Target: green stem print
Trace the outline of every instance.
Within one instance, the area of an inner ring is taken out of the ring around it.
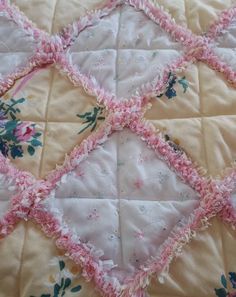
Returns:
[[[84,127],[82,127],[78,134],[80,134],[84,132],[87,129],[91,127],[91,131],[92,133],[95,129],[97,125],[97,122],[100,121],[104,120],[105,118],[106,117],[102,116],[104,109],[104,107],[96,106],[95,106],[92,111],[86,112],[83,114],[77,114],[78,117],[83,120]]]
[[[177,75],[171,72],[169,74],[166,88],[164,92],[157,96],[157,98],[161,98],[164,94],[168,99],[172,99],[172,98],[177,96],[177,93],[174,87],[175,87],[176,83],[177,83],[182,86],[183,90],[183,93],[186,93],[187,89],[188,89],[189,85],[188,81],[187,81],[185,76],[184,75],[181,79],[177,79]]]
[[[35,148],[42,145],[41,141],[38,139],[41,135],[41,133],[36,131],[35,124],[28,122],[23,122],[16,116],[21,112],[18,106],[25,102],[25,98],[16,99],[12,99],[5,101],[0,100],[0,152],[6,157],[10,156],[14,159],[23,157],[24,152],[23,149],[23,144],[27,144],[27,149],[28,153],[32,156],[35,152]]]
[[[62,260],[60,260],[59,263],[59,268],[61,273],[61,277],[60,278],[54,285],[53,289],[53,293],[51,293],[41,294],[40,297],[61,297],[65,296],[66,297],[66,294],[67,292],[76,293],[80,292],[82,288],[81,285],[72,286],[72,280],[71,278],[67,276],[63,276],[63,271],[65,268],[65,262]],[[30,297],[35,297],[37,296],[30,295]],[[74,295],[77,296],[79,295]]]

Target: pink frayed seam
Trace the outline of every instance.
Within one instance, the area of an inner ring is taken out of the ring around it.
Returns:
[[[26,66],[21,66],[13,73],[4,78],[0,83],[0,95],[4,94],[14,83],[18,79],[32,71],[35,68],[50,64],[54,64],[64,73],[68,75],[72,82],[76,85],[81,85],[91,95],[97,97],[99,102],[103,103],[107,106],[111,106],[117,99],[115,95],[104,90],[97,82],[94,78],[86,76],[79,72],[78,68],[71,64],[70,59],[70,54],[66,52],[68,48],[76,39],[82,30],[96,23],[99,19],[108,15],[118,6],[122,4],[131,5],[137,10],[141,10],[164,30],[172,36],[172,38],[183,45],[185,52],[183,57],[167,67],[157,84],[150,82],[141,86],[137,92],[139,95],[133,96],[136,101],[146,102],[146,97],[160,92],[166,82],[166,73],[170,71],[175,71],[185,68],[190,63],[197,61],[201,61],[207,63],[209,67],[224,74],[229,82],[236,84],[236,75],[229,65],[225,65],[214,53],[211,48],[211,43],[221,32],[227,28],[235,17],[236,13],[236,8],[234,7],[225,11],[220,15],[219,20],[210,27],[208,34],[200,35],[195,35],[188,29],[176,24],[174,20],[165,12],[157,7],[147,0],[127,0],[123,1],[117,0],[115,1],[108,1],[101,9],[90,12],[73,23],[64,28],[60,34],[51,36],[42,30],[40,30],[19,11],[16,6],[10,5],[8,1],[4,1],[0,9],[6,13],[8,18],[17,24],[26,34],[30,36],[35,40],[36,46],[35,52],[29,60]],[[129,98],[124,98],[128,105]]]
[[[8,172],[10,176],[15,178],[21,186],[22,191],[12,199],[12,209],[4,218],[1,222],[1,237],[5,236],[12,231],[15,224],[21,219],[31,219],[37,222],[48,236],[54,238],[58,247],[63,249],[67,255],[83,268],[83,275],[88,280],[92,279],[103,296],[139,296],[148,284],[151,276],[155,273],[161,273],[167,268],[174,256],[180,252],[184,245],[188,243],[198,230],[208,226],[208,221],[222,210],[227,203],[229,195],[229,191],[224,191],[224,186],[220,187],[217,183],[200,176],[196,167],[186,155],[184,152],[177,152],[163,140],[149,124],[140,120],[141,114],[133,113],[127,110],[116,114],[112,113],[98,130],[82,142],[80,146],[76,147],[66,159],[64,165],[49,174],[47,180],[37,180],[29,174],[14,169],[12,165],[3,158],[1,159],[4,166],[4,172]],[[99,145],[104,143],[112,132],[122,130],[125,126],[129,128],[146,142],[149,147],[155,150],[159,157],[165,160],[174,171],[200,195],[200,205],[194,212],[186,222],[182,222],[182,226],[178,226],[172,231],[171,235],[161,248],[159,254],[156,258],[142,266],[131,278],[127,278],[123,286],[114,278],[109,277],[109,270],[103,270],[103,262],[93,255],[93,247],[78,242],[62,220],[58,220],[43,204],[44,199],[50,199],[50,193],[61,179],[63,175],[68,173],[81,163],[89,154],[93,150]]]
[[[235,7],[222,13],[217,23],[213,24],[207,36],[196,36],[191,31],[176,24],[169,15],[146,0],[126,0],[126,4],[132,6],[136,9],[141,10],[175,39],[183,45],[185,52],[183,56],[165,69],[161,80],[155,85],[150,83],[140,87],[139,94],[121,101],[114,95],[101,88],[95,80],[82,74],[70,61],[67,50],[84,28],[93,25],[95,21],[110,14],[122,1],[108,1],[102,9],[88,14],[73,24],[68,26],[58,35],[51,36],[35,27],[18,9],[7,1],[0,1],[0,9],[6,13],[8,18],[13,21],[30,36],[34,38],[36,45],[35,52],[24,67],[20,67],[13,73],[0,82],[0,94],[4,93],[13,85],[16,80],[34,70],[49,64],[54,64],[71,79],[74,85],[81,85],[87,93],[96,97],[99,104],[103,104],[108,111],[108,115],[104,123],[93,133],[78,146],[76,146],[65,160],[64,164],[51,172],[45,180],[38,180],[30,173],[18,170],[4,157],[0,155],[0,172],[13,179],[18,187],[18,193],[12,197],[10,209],[0,222],[0,237],[4,237],[12,231],[17,222],[22,219],[31,219],[38,223],[42,229],[49,237],[54,238],[57,246],[64,250],[67,255],[83,268],[83,275],[88,280],[93,280],[103,296],[114,297],[145,297],[144,291],[148,284],[152,275],[165,272],[174,256],[181,252],[182,248],[195,236],[197,231],[208,226],[211,218],[219,214],[225,221],[236,227],[236,216],[230,201],[230,196],[235,189],[236,175],[235,170],[222,181],[214,180],[201,176],[199,169],[184,152],[175,151],[154,128],[151,124],[143,119],[143,114],[151,96],[161,91],[165,85],[170,71],[176,71],[186,67],[190,63],[201,61],[206,63],[212,68],[225,74],[228,81],[235,83],[235,74],[230,67],[221,61],[214,53],[211,48],[211,42],[224,30],[228,27],[235,16]],[[96,255],[94,248],[87,244],[80,242],[67,227],[64,222],[51,213],[43,203],[50,198],[50,194],[64,175],[70,172],[88,156],[90,152],[106,141],[113,132],[122,130],[125,126],[135,133],[167,163],[178,175],[182,180],[193,188],[200,196],[199,206],[187,220],[173,230],[170,236],[160,249],[159,253],[156,258],[139,268],[131,278],[127,278],[122,286],[116,279],[109,276],[109,272],[112,268],[112,263],[106,266]]]

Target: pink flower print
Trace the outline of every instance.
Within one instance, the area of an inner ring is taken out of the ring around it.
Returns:
[[[94,65],[97,67],[99,67],[99,68],[104,66],[105,65],[105,61],[104,57],[99,57],[97,61],[96,61]]]
[[[82,179],[83,179],[85,174],[83,170],[82,169],[78,167],[76,171],[76,176]]]
[[[15,135],[18,141],[26,142],[27,141],[36,133],[35,128],[31,123],[27,123],[26,122],[19,124],[14,131],[14,135]]]
[[[142,27],[146,25],[147,23],[147,22],[146,18],[140,18],[137,23],[138,23],[138,26]]]
[[[144,181],[139,178],[138,177],[134,183],[135,188],[139,190],[143,187],[144,183],[142,182]]]
[[[135,231],[135,236],[134,234],[135,238],[139,239],[143,239],[144,237],[144,232],[142,231]]]
[[[142,152],[139,154],[138,161],[141,165],[142,164],[146,162],[147,160],[148,162],[149,157],[143,153]]]
[[[88,220],[98,220],[100,216],[99,217],[99,213],[98,213],[96,208],[94,208],[89,214],[87,217]]]

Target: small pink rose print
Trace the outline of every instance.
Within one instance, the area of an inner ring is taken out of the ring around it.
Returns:
[[[17,126],[14,132],[14,134],[16,137],[18,141],[26,142],[27,141],[36,133],[35,128],[31,123],[26,123],[24,122]]]
[[[101,67],[105,65],[105,61],[104,57],[99,57],[99,58],[95,63],[94,65],[97,67]]]
[[[144,183],[142,182],[144,181],[139,178],[137,178],[134,183],[135,188],[139,190],[143,187]]]
[[[138,159],[138,163],[142,164],[148,161],[149,160],[149,156],[141,152],[139,155]]]
[[[135,231],[135,236],[134,234],[135,238],[139,239],[143,239],[144,238],[144,234],[143,231]]]
[[[36,147],[42,146],[41,140],[37,139],[41,136],[41,132],[36,133],[35,124],[33,123],[24,123],[18,118],[18,114],[21,112],[18,105],[25,103],[25,98],[21,98],[17,99],[12,98],[6,102],[1,100],[0,101],[1,110],[0,113],[0,126],[1,130],[0,145],[0,151],[5,157],[10,156],[14,159],[24,157],[24,150],[21,142],[27,142],[27,150],[30,155],[34,155]]]
[[[96,208],[94,208],[89,214],[87,217],[88,220],[98,220],[100,216]]]
[[[81,168],[77,168],[76,172],[76,176],[82,179],[83,179],[85,174],[83,170]]]

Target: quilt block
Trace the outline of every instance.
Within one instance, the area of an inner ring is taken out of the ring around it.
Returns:
[[[236,198],[235,145],[234,141],[236,112],[235,95],[236,74],[234,65],[236,32],[235,27],[236,9],[234,1],[164,1],[134,0],[87,1],[16,1],[0,0],[0,214],[0,253],[3,259],[13,258],[0,264],[0,296],[106,296],[110,297],[187,296],[234,296],[236,287],[235,252]]]

